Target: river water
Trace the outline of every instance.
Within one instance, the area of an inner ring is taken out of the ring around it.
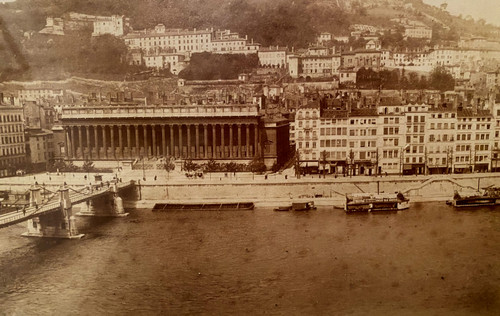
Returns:
[[[301,315],[310,314],[333,315],[499,315],[500,308],[500,209],[483,208],[459,212],[443,203],[416,204],[406,211],[395,213],[346,215],[343,211],[326,207],[310,212],[274,212],[270,209],[257,209],[253,211],[217,212],[176,211],[165,213],[155,213],[148,210],[130,210],[130,216],[125,218],[78,218],[78,227],[85,237],[79,240],[58,240],[25,238],[18,236],[26,230],[23,224],[0,230],[0,315],[97,315],[204,314]]]

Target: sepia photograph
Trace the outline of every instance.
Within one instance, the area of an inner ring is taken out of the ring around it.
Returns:
[[[0,0],[0,315],[401,315],[500,315],[500,5],[499,0]]]

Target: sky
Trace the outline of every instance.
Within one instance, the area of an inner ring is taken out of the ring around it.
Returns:
[[[454,15],[462,14],[463,18],[470,14],[475,20],[482,18],[488,23],[494,24],[500,26],[500,0],[423,0],[423,2],[433,5],[438,6],[438,7],[444,2],[448,3],[447,11]]]

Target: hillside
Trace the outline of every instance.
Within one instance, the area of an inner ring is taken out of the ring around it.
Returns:
[[[322,32],[330,32],[336,34],[349,34],[350,24],[367,24],[382,27],[394,27],[391,18],[402,17],[421,21],[434,28],[435,40],[458,40],[458,34],[470,34],[488,36],[494,33],[500,34],[499,28],[479,21],[452,16],[447,12],[425,4],[420,0],[233,0],[87,0],[18,0],[14,3],[0,4],[0,57],[7,62],[0,65],[0,81],[18,77],[22,75],[24,79],[45,77],[50,78],[63,78],[73,74],[85,72],[113,70],[123,68],[120,63],[109,66],[93,64],[106,51],[96,52],[85,48],[93,44],[78,37],[75,42],[64,43],[64,40],[54,40],[53,49],[36,37],[37,32],[43,28],[47,16],[59,17],[70,12],[75,12],[98,15],[122,14],[130,18],[133,29],[149,28],[161,22],[170,28],[202,28],[229,29],[245,34],[264,46],[277,45],[301,48],[315,41],[316,35]],[[116,42],[110,49],[118,50],[119,57],[121,48]],[[82,61],[70,61],[79,56],[84,57]],[[27,34],[34,34],[33,39],[27,40]],[[55,51],[58,46],[63,48],[64,52]],[[33,45],[32,40],[38,41],[38,46]],[[127,68],[118,73],[127,73]]]

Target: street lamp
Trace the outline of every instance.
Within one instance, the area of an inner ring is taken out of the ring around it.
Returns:
[[[401,147],[400,164],[400,174],[402,177],[403,173],[404,157],[404,152],[410,148],[410,145],[408,144],[403,147]]]
[[[143,156],[141,156],[142,164],[143,177],[143,181],[147,180],[146,179],[145,174],[145,169],[144,160]]]

